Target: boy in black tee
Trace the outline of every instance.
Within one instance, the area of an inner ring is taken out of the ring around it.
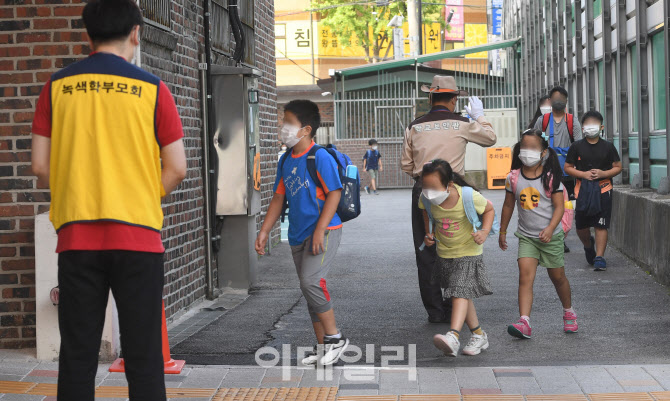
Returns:
[[[584,245],[586,258],[588,263],[595,266],[595,271],[605,271],[607,266],[604,257],[606,248],[612,208],[612,178],[621,172],[622,166],[618,152],[612,143],[600,138],[602,132],[604,128],[602,115],[596,111],[588,111],[582,118],[584,138],[572,144],[566,157],[565,172],[577,179],[575,194],[578,198],[582,180],[598,180],[600,188],[600,213],[594,216],[587,216],[584,212],[576,211],[576,225],[578,236]],[[595,227],[595,240],[591,233],[591,227]]]

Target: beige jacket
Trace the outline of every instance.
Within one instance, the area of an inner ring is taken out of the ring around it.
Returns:
[[[438,158],[445,160],[450,164],[454,172],[465,175],[465,155],[467,142],[472,142],[484,147],[488,147],[496,144],[497,138],[492,126],[483,116],[472,122],[467,118],[449,111],[445,108],[435,107],[429,113],[418,118],[408,126],[405,133],[401,164],[402,170],[414,178],[419,176],[425,163]]]

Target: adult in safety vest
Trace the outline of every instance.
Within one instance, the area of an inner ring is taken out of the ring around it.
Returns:
[[[59,327],[61,338],[57,400],[62,401],[93,401],[98,357],[109,291],[113,292],[117,308],[130,400],[166,400],[161,336],[164,250],[161,238],[163,219],[161,199],[174,190],[187,174],[181,121],[173,98],[167,86],[157,77],[130,63],[139,44],[139,31],[143,21],[141,12],[134,0],[90,0],[84,8],[82,16],[94,52],[88,57],[53,74],[42,90],[37,105],[33,124],[32,167],[39,180],[49,184],[51,195],[50,218],[58,234]]]
[[[418,205],[422,189],[421,172],[424,164],[437,158],[445,160],[451,165],[454,172],[463,176],[465,172],[465,155],[467,143],[471,142],[487,147],[495,144],[497,139],[492,126],[484,116],[483,103],[475,96],[469,98],[470,105],[465,107],[470,119],[456,112],[459,96],[468,96],[467,92],[458,89],[454,77],[437,75],[433,79],[431,86],[423,85],[421,90],[429,94],[431,109],[428,113],[414,120],[406,129],[400,168],[415,179],[412,197],[412,225],[419,284],[422,301],[427,312],[429,323],[448,323],[452,304],[449,299],[443,299],[441,289],[438,283],[432,283],[432,275],[437,256],[435,246],[421,249],[426,233],[422,212]]]

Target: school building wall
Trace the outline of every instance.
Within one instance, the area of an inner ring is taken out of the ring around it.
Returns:
[[[670,244],[668,240],[670,180],[668,182],[670,144],[667,137],[667,121],[670,111],[668,100],[670,96],[670,66],[667,42],[670,35],[670,2],[661,0],[640,1],[626,0],[572,0],[548,3],[526,0],[519,2],[505,2],[504,19],[506,38],[523,37],[521,52],[521,121],[529,121],[537,106],[538,99],[555,86],[563,86],[570,92],[568,110],[579,117],[588,110],[597,109],[604,115],[607,140],[612,141],[619,151],[623,167],[622,174],[615,178],[610,243],[645,267],[661,282],[670,284]]]
[[[43,84],[59,69],[85,57],[90,51],[81,17],[84,1],[74,0],[24,1],[0,0],[0,348],[16,348],[35,347],[35,266],[34,215],[48,211],[50,198],[48,187],[38,184],[30,169],[31,141],[31,124],[35,105]],[[153,0],[168,9],[169,17],[159,22],[146,18],[142,31],[141,62],[143,68],[164,80],[174,96],[184,128],[184,139],[188,163],[187,177],[175,192],[163,201],[164,221],[163,240],[165,247],[165,284],[164,295],[167,319],[174,318],[205,297],[204,195],[201,165],[202,155],[202,109],[198,63],[204,50],[203,3],[195,0]],[[274,9],[272,0],[255,0],[252,21],[248,31],[248,48],[253,51],[248,63],[262,71],[263,76],[260,80],[260,121],[262,164],[262,204],[265,211],[269,202],[276,164],[276,94],[274,54]],[[228,40],[214,55],[215,63],[231,65],[232,35],[223,36]],[[272,233],[272,241],[279,241],[279,226]]]

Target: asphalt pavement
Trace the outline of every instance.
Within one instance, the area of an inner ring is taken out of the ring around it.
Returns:
[[[491,347],[477,357],[445,358],[432,344],[432,334],[447,331],[446,324],[429,324],[420,299],[411,235],[410,208],[410,190],[387,190],[378,195],[363,195],[361,216],[345,225],[336,263],[328,279],[328,288],[333,300],[339,329],[362,351],[358,359],[354,347],[346,364],[382,364],[382,355],[393,355],[397,350],[381,349],[390,346],[401,347],[406,364],[409,352],[415,345],[417,366],[425,367],[579,366],[583,365],[662,364],[670,359],[670,292],[634,263],[612,248],[607,251],[608,272],[595,272],[585,261],[581,244],[573,231],[566,241],[573,252],[566,254],[566,270],[573,292],[573,304],[578,316],[579,334],[563,334],[561,304],[543,267],[539,269],[535,285],[535,299],[532,316],[533,336],[532,340],[517,340],[506,334],[506,326],[518,319],[517,295],[518,271],[516,260],[515,216],[508,231],[510,249],[504,252],[499,249],[496,236],[485,242],[484,256],[495,294],[477,300],[476,305],[482,328],[488,333]],[[282,243],[260,261],[259,282],[244,302],[224,313],[213,314],[210,322],[201,320],[198,330],[172,347],[173,357],[191,364],[229,365],[256,365],[256,351],[270,346],[278,350],[290,346],[293,365],[297,346],[312,346],[315,342],[305,301],[300,292],[288,244]],[[503,191],[484,191],[499,213],[504,195]],[[464,328],[463,341],[467,342],[468,334]]]

